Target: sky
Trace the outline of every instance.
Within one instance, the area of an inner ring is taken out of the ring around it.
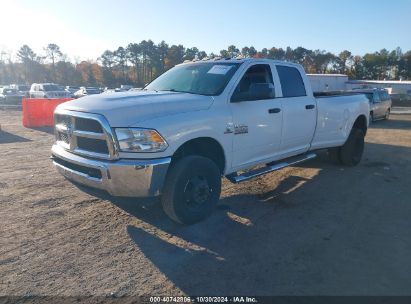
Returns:
[[[125,47],[130,43],[150,39],[157,43],[164,40],[169,44],[182,44],[186,47],[197,46],[200,50],[217,53],[229,45],[233,44],[240,48],[244,46],[253,46],[257,49],[290,46],[294,48],[300,46],[310,49],[319,49],[338,53],[345,49],[350,50],[353,54],[360,55],[385,48],[391,50],[399,46],[404,51],[411,50],[411,0],[346,0],[342,1],[322,0],[256,0],[252,1],[210,0],[203,1],[163,0],[140,1],[136,0],[36,0],[1,0],[2,13],[0,20],[0,52],[14,53],[24,44],[28,44],[37,54],[44,54],[43,48],[50,43],[58,44],[63,52],[73,61],[96,59],[107,49],[114,50],[121,46]]]

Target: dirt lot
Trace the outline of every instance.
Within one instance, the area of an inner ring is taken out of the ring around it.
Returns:
[[[0,111],[1,134],[0,142],[0,295],[171,295],[319,295],[411,295],[411,115],[393,115],[390,121],[377,121],[369,131],[364,159],[357,168],[344,168],[332,165],[323,154],[316,160],[239,185],[233,185],[225,180],[219,208],[210,219],[192,226],[181,226],[173,223],[164,215],[157,201],[141,201],[130,199],[97,198],[78,189],[58,174],[52,167],[49,157],[53,136],[49,130],[37,130],[22,128],[20,111]]]

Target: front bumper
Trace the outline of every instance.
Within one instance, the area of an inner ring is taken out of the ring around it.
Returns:
[[[168,167],[171,161],[171,157],[156,159],[147,159],[141,160],[123,159],[112,161],[107,161],[85,158],[69,152],[57,145],[53,145],[52,150],[52,155],[53,163],[59,172],[68,179],[74,182],[94,188],[104,190],[114,196],[142,197],[155,196],[160,194],[163,186]]]

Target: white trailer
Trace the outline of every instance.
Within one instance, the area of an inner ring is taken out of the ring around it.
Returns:
[[[346,84],[348,81],[348,76],[343,74],[307,74],[314,92],[338,91],[346,90]]]

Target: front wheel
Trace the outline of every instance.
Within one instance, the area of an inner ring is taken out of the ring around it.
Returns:
[[[192,224],[200,221],[210,215],[219,199],[221,188],[221,176],[220,171],[216,164],[211,160],[205,157],[192,155],[184,157],[170,167],[165,183],[161,200],[164,211],[174,221],[184,224]]]

